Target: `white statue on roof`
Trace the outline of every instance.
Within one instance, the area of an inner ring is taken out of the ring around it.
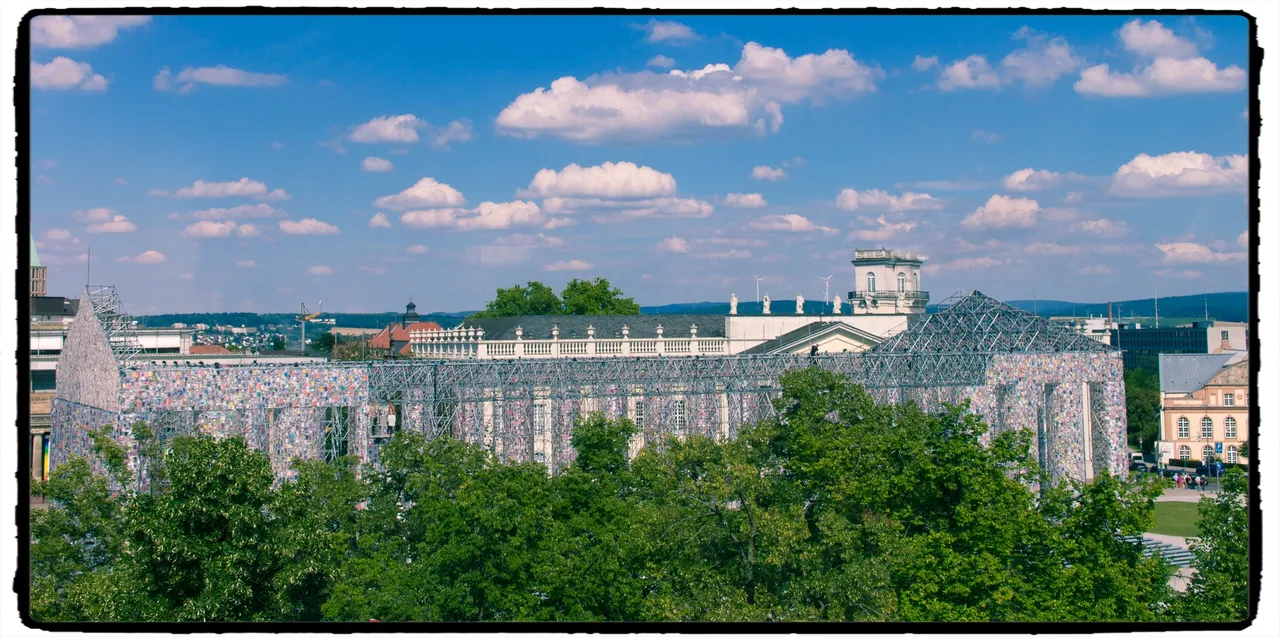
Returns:
[[[762,308],[762,314],[770,314],[770,303],[771,303],[769,295],[767,293],[763,295]]]
[[[731,293],[729,315],[737,315],[738,300],[735,294]]]
[[[796,307],[795,314],[804,314],[804,297],[799,294],[796,297]]]
[[[841,312],[841,300],[839,295],[833,298],[832,315],[839,315]]]

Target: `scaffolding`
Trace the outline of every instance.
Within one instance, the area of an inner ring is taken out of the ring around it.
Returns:
[[[123,304],[113,284],[105,286],[85,286],[85,297],[91,304],[94,314],[106,335],[114,357],[119,364],[126,365],[143,351],[138,338],[133,318],[124,311]]]

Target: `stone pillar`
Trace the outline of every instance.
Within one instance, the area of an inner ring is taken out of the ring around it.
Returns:
[[[622,341],[622,356],[630,355],[629,330],[629,326],[625,324],[621,327]]]

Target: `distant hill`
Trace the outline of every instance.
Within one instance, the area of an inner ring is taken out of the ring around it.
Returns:
[[[296,328],[297,324],[296,314],[278,313],[269,313],[261,314],[242,312],[233,313],[180,313],[137,316],[139,325],[145,327],[166,327],[176,323],[240,326],[261,328],[268,325],[278,325]],[[374,314],[346,313],[324,313],[324,318],[334,318],[336,327],[373,328],[381,328],[389,323],[401,321],[402,313],[387,312]],[[458,312],[456,313],[435,313],[420,315],[420,321],[433,321],[447,329],[457,325],[472,312]],[[319,333],[323,333],[325,325],[308,325],[309,329],[319,329]]]
[[[1249,296],[1247,292],[1218,293],[1167,297],[1159,297],[1159,312],[1162,317],[1191,317],[1201,321],[1206,313],[1206,301],[1209,319],[1244,323],[1249,320]],[[1043,316],[1075,315],[1080,316],[1107,316],[1107,303],[1076,303],[1046,300],[1035,303],[1023,300],[1008,303],[1029,311],[1037,304],[1038,313]],[[1117,320],[1129,316],[1154,317],[1156,308],[1155,298],[1115,301],[1111,303],[1112,314]]]

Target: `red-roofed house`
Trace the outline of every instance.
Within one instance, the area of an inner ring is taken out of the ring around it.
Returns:
[[[418,321],[419,316],[416,311],[416,306],[411,300],[406,307],[406,311],[400,324],[390,324],[369,340],[369,349],[382,355],[407,356],[411,355],[410,344],[410,332],[435,331],[442,330],[441,326],[434,322],[428,321]]]
[[[195,355],[215,355],[232,354],[231,351],[220,345],[204,345],[192,344],[190,347],[190,354]]]

